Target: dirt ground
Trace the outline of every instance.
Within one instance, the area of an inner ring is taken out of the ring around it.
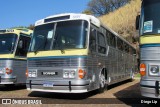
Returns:
[[[54,104],[54,107],[60,107],[58,106],[65,107],[65,106],[72,107],[76,107],[74,106],[82,107],[80,106],[86,107],[84,106],[90,107],[94,106],[99,107],[121,107],[136,106],[134,107],[140,106],[134,103],[136,102],[140,102],[140,98],[145,98],[140,95],[140,92],[139,85],[140,79],[137,78],[132,82],[127,81],[121,82],[120,83],[109,86],[107,90],[103,93],[99,94],[97,91],[93,91],[88,93],[80,94],[63,94],[44,92],[35,92],[27,91],[25,86],[17,86],[9,88],[3,87],[5,86],[0,86],[0,98],[9,98],[16,99],[14,98],[25,99],[37,99],[42,100],[42,105],[34,105],[34,107],[38,106],[43,107],[47,107],[51,105],[43,105],[45,104]],[[8,106],[10,105],[3,105],[3,107]],[[21,105],[16,105],[17,107]],[[26,106],[30,106],[28,105],[23,105]]]

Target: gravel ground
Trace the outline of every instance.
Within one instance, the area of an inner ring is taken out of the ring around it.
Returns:
[[[0,98],[25,98],[23,99],[30,98],[32,99],[37,98],[41,100],[42,100],[43,105],[35,105],[33,106],[36,107],[38,106],[43,107],[47,107],[51,105],[44,105],[45,103],[54,104],[54,107],[60,107],[58,106],[65,107],[76,107],[74,106],[82,107],[86,107],[84,106],[90,107],[94,106],[99,107],[127,107],[134,106],[136,107],[141,105],[136,105],[130,100],[134,100],[137,99],[144,98],[140,95],[139,84],[140,79],[136,79],[132,82],[126,81],[116,84],[109,86],[107,90],[103,93],[100,94],[96,92],[98,91],[93,91],[88,93],[82,94],[63,94],[43,92],[35,92],[27,91],[25,86],[18,86],[7,88],[3,86],[0,86]],[[7,107],[12,105],[3,105],[3,107]],[[23,105],[24,106],[23,107],[27,106],[32,106],[34,105]],[[22,105],[16,105],[17,107],[22,106]]]

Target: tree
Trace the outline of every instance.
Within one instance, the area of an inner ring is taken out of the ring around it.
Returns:
[[[28,28],[25,26],[14,26],[16,27],[11,27],[11,29],[22,28]]]
[[[85,9],[87,10],[85,10],[82,12],[83,14],[92,15],[93,13],[89,10]]]
[[[21,28],[25,28],[28,29],[33,30],[35,26],[32,24],[31,23],[28,27],[24,26],[19,26],[11,27],[11,29]]]
[[[131,1],[132,0],[91,0],[88,4],[88,9],[84,10],[87,11],[89,11],[95,15],[97,16],[104,15],[117,9],[122,6]]]
[[[35,26],[32,24],[31,24],[26,28],[33,30]]]

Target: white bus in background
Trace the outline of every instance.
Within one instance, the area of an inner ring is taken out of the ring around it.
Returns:
[[[95,17],[90,15],[80,14],[66,13],[68,14],[62,14],[50,16],[36,22],[32,40],[29,51],[27,55],[28,61],[28,69],[26,73],[28,75],[27,82],[27,89],[33,91],[55,92],[64,93],[82,93],[91,91],[97,89],[101,92],[103,92],[107,86],[121,81],[129,79],[133,79],[134,74],[135,70],[136,59],[135,54],[135,50],[130,43],[125,40],[112,30],[105,26]]]
[[[28,29],[18,28],[16,29],[12,29],[0,30],[0,84],[2,84],[6,86],[12,86],[16,84],[22,84],[26,83],[26,79],[25,72],[26,74],[27,61],[26,57],[30,42],[33,31]]]

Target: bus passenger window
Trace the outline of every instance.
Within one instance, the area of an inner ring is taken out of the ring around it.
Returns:
[[[112,47],[116,47],[116,40],[115,35],[114,35],[110,33],[110,44]]]
[[[91,51],[96,52],[96,30],[92,28],[91,27],[90,36],[90,42],[89,40],[90,49]]]
[[[125,46],[125,52],[129,53],[129,48],[128,44],[125,43],[124,48]]]
[[[132,56],[133,51],[132,53],[132,48],[133,47],[129,46],[129,55],[130,53]]]
[[[30,38],[28,37],[22,36],[21,35],[18,43],[16,52],[16,56],[19,56],[26,57],[27,55],[28,50],[30,42]]]
[[[117,39],[117,48],[122,51],[123,51],[123,41],[118,38]]]
[[[103,34],[102,33],[98,33],[98,52],[104,54],[106,53],[106,47],[105,38]]]
[[[108,45],[110,45],[110,34],[107,30],[106,32],[106,40]]]

